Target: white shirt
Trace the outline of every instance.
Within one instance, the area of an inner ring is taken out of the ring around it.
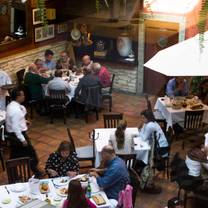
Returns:
[[[9,133],[14,133],[21,142],[25,141],[24,134],[23,136],[22,132],[27,130],[26,119],[25,120],[26,111],[25,107],[17,102],[16,101],[12,101],[7,107],[6,114],[6,128]]]
[[[186,157],[186,158],[185,162],[189,170],[188,173],[188,175],[196,177],[199,177],[201,173],[201,163],[197,161],[195,161],[191,159],[187,156]]]
[[[109,144],[112,145],[117,155],[118,154],[132,154],[134,150],[134,146],[133,135],[129,132],[127,131],[129,130],[125,130],[124,135],[124,147],[122,149],[118,149],[117,144],[115,133],[115,132],[112,134],[110,136]]]
[[[146,122],[140,130],[139,133],[139,137],[141,137],[144,141],[148,141],[149,143],[153,142],[148,140],[151,139],[154,132],[156,132],[157,139],[160,147],[168,147],[168,143],[163,131],[162,130],[158,123],[156,122],[148,122],[147,124]]]

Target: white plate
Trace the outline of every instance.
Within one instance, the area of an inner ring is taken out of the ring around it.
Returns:
[[[58,186],[64,186],[68,185],[69,181],[69,179],[65,177],[61,177],[63,178],[57,178],[53,179],[53,183]]]
[[[61,190],[65,188],[65,189],[69,189],[66,187],[64,187],[60,189],[57,189],[57,194],[62,197],[67,197],[68,194],[62,193]]]
[[[13,185],[12,186],[10,189],[12,192],[18,192],[16,193],[21,192],[22,192],[26,190],[27,187],[24,185],[20,183],[17,183]]]
[[[32,198],[28,196],[30,199],[29,199],[25,202],[23,203],[20,199],[18,196],[18,201],[17,202],[22,205],[32,200]]]

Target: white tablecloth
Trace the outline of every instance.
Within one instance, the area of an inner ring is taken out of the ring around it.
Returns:
[[[167,130],[170,127],[172,127],[174,123],[179,123],[182,127],[184,126],[185,112],[187,110],[191,110],[191,109],[187,107],[188,108],[174,109],[170,108],[172,107],[168,107],[166,106],[164,98],[158,98],[154,107],[154,109],[160,111],[163,116],[166,120],[167,124]],[[202,110],[204,110],[203,121],[204,123],[208,123],[208,106],[206,105],[205,104]]]
[[[40,194],[42,193],[36,194],[31,194],[30,191],[29,187],[29,183],[21,183],[25,186],[25,190],[21,192],[17,192],[11,191],[15,189],[12,187],[16,186],[14,184],[8,185],[6,185],[7,188],[9,192],[9,195],[7,192],[5,185],[0,186],[0,207],[3,208],[15,208],[20,206],[19,198],[18,196],[26,195],[33,199],[37,198],[43,201],[46,199],[46,194]],[[94,177],[90,177],[90,182],[92,190],[92,195],[93,195],[98,193],[102,195],[106,202],[106,204],[99,206],[96,207],[100,208],[110,208],[112,207],[111,203],[108,199],[105,193],[99,189],[99,187],[96,182],[96,180]],[[58,196],[59,196],[57,193],[57,187],[56,189],[51,180],[52,179],[44,179],[40,181],[48,181],[49,183],[49,187],[50,191],[48,194],[48,196],[52,203],[54,205],[57,207],[62,207],[63,203],[66,198],[67,197],[61,197],[62,199],[61,203],[57,204],[53,199]],[[8,198],[12,200],[11,201],[9,204],[3,204],[2,201]],[[80,177],[83,175],[80,175],[75,178]],[[94,203],[93,199],[90,200]],[[67,184],[66,188],[68,186]]]
[[[115,132],[116,129],[114,128],[98,128],[100,129],[95,129],[95,152],[96,158],[95,165],[97,168],[100,164],[100,155],[101,151],[104,146],[109,144],[110,135]],[[147,164],[148,160],[148,155],[150,148],[148,144],[147,147],[149,148],[144,148],[144,145],[141,146],[141,138],[137,138],[137,142],[135,142],[135,153],[137,154],[137,159],[139,159],[143,161],[143,162]],[[128,131],[133,135],[138,135],[138,128],[127,128],[126,131]],[[135,141],[135,139],[133,140]]]

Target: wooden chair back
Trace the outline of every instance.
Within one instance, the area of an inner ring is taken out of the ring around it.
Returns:
[[[152,108],[151,103],[149,99],[148,94],[146,94],[144,95],[146,102],[146,106],[148,110],[152,112]]]
[[[110,87],[109,90],[109,94],[112,94],[113,86],[114,81],[115,77],[115,74],[112,74]]]
[[[136,154],[117,154],[117,156],[124,160],[126,165],[129,171],[132,167],[133,169],[136,163]]]
[[[20,69],[20,70],[16,72],[17,81],[19,86],[22,85],[22,84],[24,80],[25,69]]]
[[[197,111],[185,111],[185,118],[184,125],[184,129],[189,130],[193,129],[197,129],[201,127],[202,127],[202,120],[204,111],[203,110],[199,110]]]
[[[49,90],[49,99],[50,103],[49,104],[57,105],[62,106],[60,105],[65,105],[67,101],[66,92],[65,90]]]
[[[103,113],[104,124],[104,128],[117,128],[117,127],[119,123],[123,118],[123,114],[121,113],[105,113],[104,115]]]
[[[75,143],[74,145],[74,140],[71,134],[70,128],[67,128],[68,138],[71,145],[71,150],[75,152],[76,152]]]
[[[30,158],[28,157],[23,157],[21,158],[13,159],[6,161],[6,168],[8,179],[8,183],[10,184],[20,182],[28,182],[28,180],[31,176],[30,165]]]

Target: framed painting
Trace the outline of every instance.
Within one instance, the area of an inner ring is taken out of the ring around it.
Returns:
[[[43,22],[44,15],[43,17],[43,15],[44,11],[40,9],[36,8],[38,9],[33,9],[32,12],[33,21],[33,25],[42,24]]]
[[[53,38],[55,37],[54,28],[54,24],[50,25],[49,25],[35,28],[35,42],[38,42]]]

